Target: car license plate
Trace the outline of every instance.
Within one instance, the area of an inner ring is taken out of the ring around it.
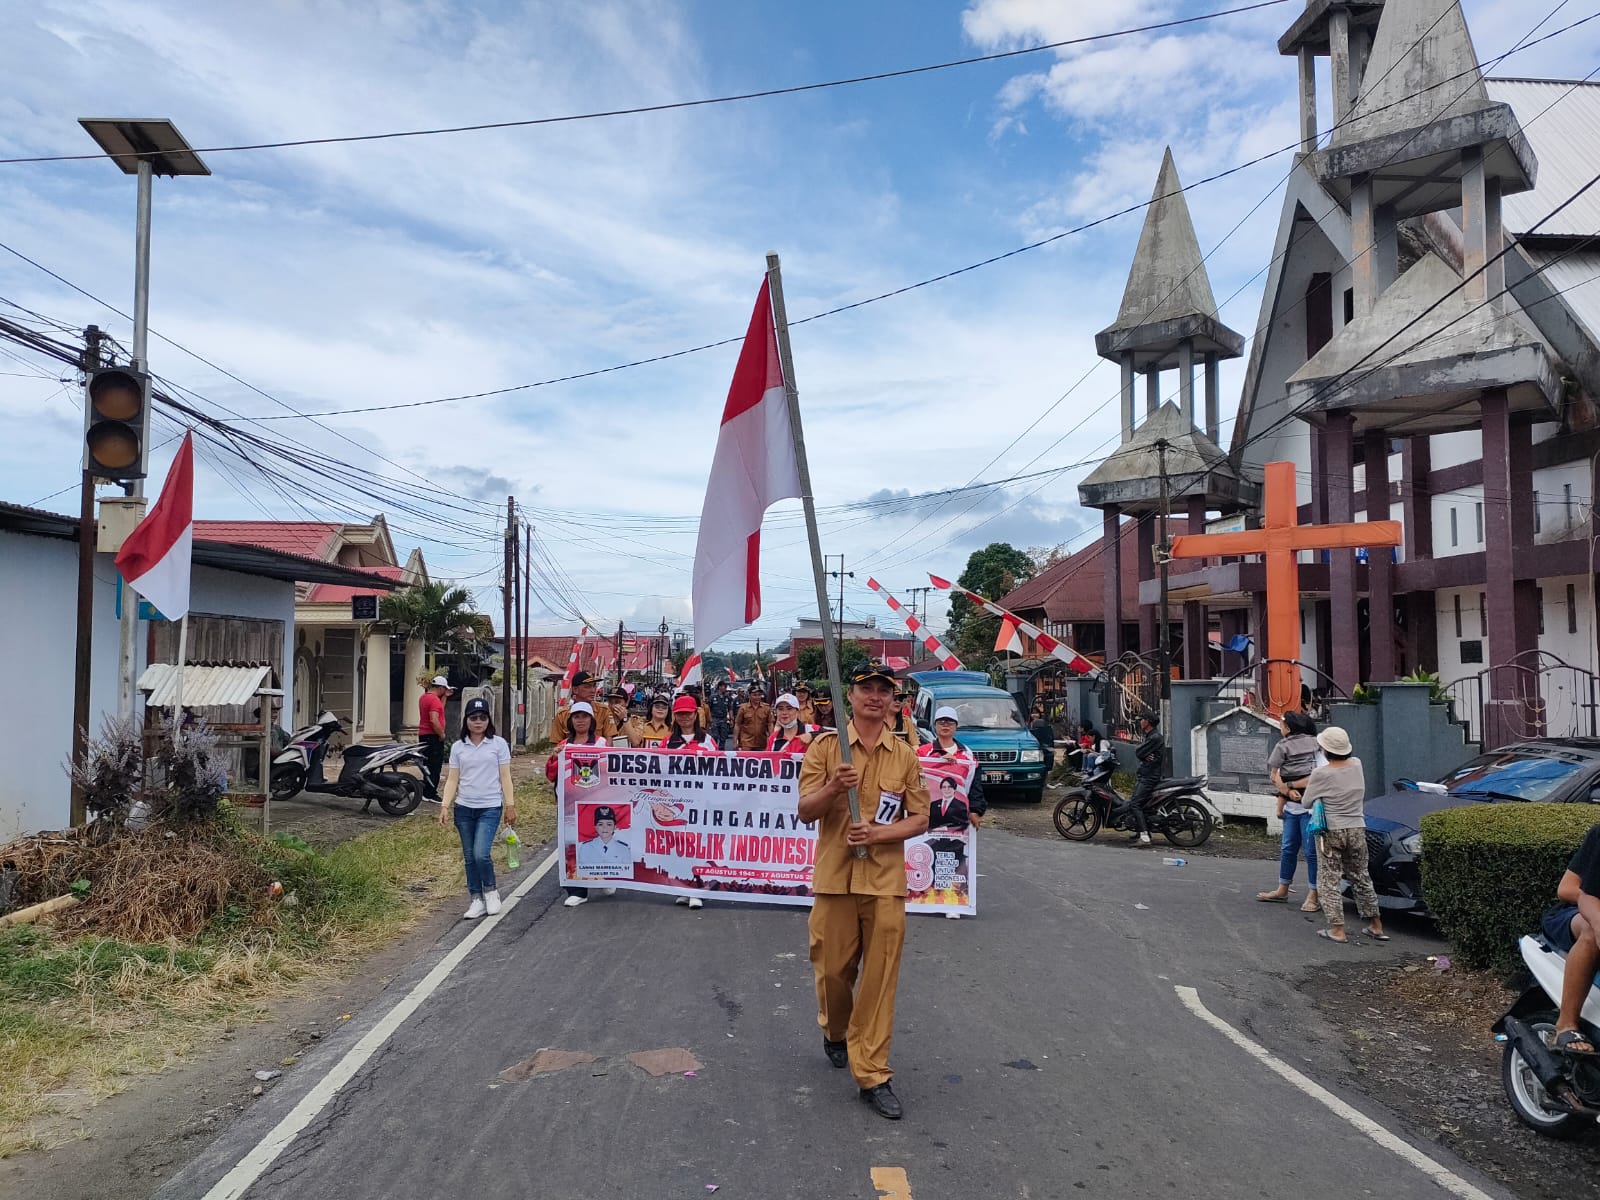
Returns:
[[[1003,771],[986,771],[982,774],[984,783],[999,784],[1005,784],[1008,780],[1008,774]]]

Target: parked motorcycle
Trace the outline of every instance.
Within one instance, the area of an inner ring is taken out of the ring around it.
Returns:
[[[1528,1127],[1551,1138],[1571,1138],[1600,1121],[1600,1056],[1575,1054],[1554,1047],[1566,956],[1541,935],[1529,935],[1519,939],[1520,954],[1533,977],[1533,983],[1492,1028],[1502,1046],[1502,1084],[1515,1115]],[[1580,1027],[1593,1045],[1600,1046],[1600,987],[1592,984],[1580,1014]]]
[[[362,812],[368,812],[374,799],[387,814],[403,817],[416,809],[425,797],[421,775],[425,772],[425,754],[418,744],[396,743],[375,747],[350,745],[344,749],[341,773],[335,781],[326,781],[323,766],[330,738],[343,729],[336,715],[325,711],[315,724],[292,733],[289,746],[274,757],[270,781],[272,799],[283,801],[303,792],[365,798]],[[415,767],[417,776],[400,769],[407,765]]]
[[[1058,833],[1069,841],[1090,841],[1103,826],[1132,831],[1131,819],[1117,814],[1127,800],[1110,783],[1116,767],[1116,756],[1107,749],[1091,759],[1085,768],[1083,786],[1069,790],[1056,806],[1053,819]],[[1162,781],[1145,807],[1149,832],[1160,834],[1175,847],[1196,848],[1207,842],[1216,824],[1215,811],[1205,793],[1206,777],[1189,777]]]

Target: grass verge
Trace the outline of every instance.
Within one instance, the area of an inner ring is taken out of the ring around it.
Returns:
[[[459,840],[452,828],[440,828],[430,808],[361,837],[321,850],[293,838],[260,839],[248,834],[247,855],[285,889],[282,901],[228,901],[193,939],[143,943],[103,936],[93,931],[31,925],[0,929],[0,1157],[65,1141],[76,1133],[63,1118],[125,1088],[132,1077],[167,1067],[229,1024],[263,1019],[265,1002],[298,988],[337,978],[426,915],[433,900],[465,887]],[[529,848],[554,833],[554,796],[542,776],[519,785],[519,833]]]

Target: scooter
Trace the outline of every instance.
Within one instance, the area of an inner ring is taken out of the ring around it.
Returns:
[[[1133,829],[1131,822],[1117,812],[1127,801],[1112,787],[1111,780],[1116,767],[1116,756],[1108,749],[1092,757],[1085,766],[1083,786],[1069,790],[1056,807],[1052,818],[1059,834],[1070,841],[1089,842],[1105,824],[1116,829]],[[1183,848],[1198,848],[1209,839],[1216,823],[1215,810],[1204,793],[1207,777],[1188,777],[1161,781],[1145,808],[1150,832],[1161,834],[1170,844]]]
[[[1554,1046],[1566,956],[1541,935],[1522,936],[1518,950],[1533,977],[1533,983],[1492,1028],[1502,1048],[1502,1083],[1509,1102],[1519,1121],[1543,1135],[1559,1139],[1571,1138],[1600,1121],[1600,1056],[1569,1053]],[[1600,1046],[1600,987],[1592,983],[1580,1014],[1580,1027],[1592,1045]]]
[[[274,757],[270,781],[272,799],[283,801],[303,792],[365,798],[362,812],[368,812],[374,799],[387,814],[403,817],[416,809],[425,797],[421,775],[426,771],[424,750],[417,744],[397,743],[376,747],[346,746],[339,779],[329,782],[324,777],[323,764],[331,737],[343,729],[336,715],[325,711],[314,725],[295,731],[287,748]],[[408,764],[418,769],[415,776],[399,769]]]

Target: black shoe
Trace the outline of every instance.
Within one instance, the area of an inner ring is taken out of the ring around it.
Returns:
[[[894,1095],[890,1083],[886,1082],[869,1089],[861,1089],[859,1094],[862,1101],[868,1103],[877,1114],[889,1120],[900,1120],[903,1115],[903,1108],[898,1098]]]
[[[833,1068],[843,1069],[848,1066],[847,1041],[832,1041],[824,1038],[823,1043],[824,1052]]]

